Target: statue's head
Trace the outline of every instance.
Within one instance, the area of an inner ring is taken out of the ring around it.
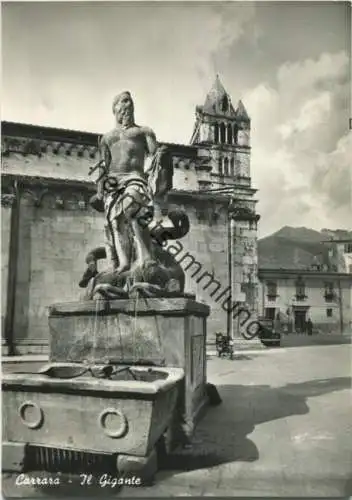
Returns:
[[[124,91],[116,96],[113,101],[112,110],[118,124],[126,126],[127,125],[132,125],[134,122],[134,104],[130,92]]]

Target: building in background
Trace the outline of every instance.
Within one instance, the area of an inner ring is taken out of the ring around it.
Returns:
[[[290,332],[307,333],[307,320],[310,318],[313,324],[313,330],[317,333],[331,333],[344,334],[352,332],[352,274],[344,272],[333,272],[322,269],[297,270],[291,269],[265,269],[259,268],[260,286],[259,307],[260,315],[270,319],[279,318],[282,329]]]
[[[334,233],[329,241],[323,241],[324,244],[329,244],[329,258],[332,266],[336,272],[343,272],[347,273],[352,274],[352,238],[348,234],[348,232],[339,231]]]
[[[87,203],[95,188],[88,171],[98,160],[98,134],[80,132],[7,122],[2,122],[2,184],[1,188],[2,216],[2,321],[3,342],[7,344],[9,353],[41,353],[47,351],[48,341],[47,307],[54,303],[79,300],[78,282],[85,267],[85,257],[89,250],[103,243],[103,215],[96,212]],[[219,283],[222,291],[231,286],[236,290],[235,300],[241,299],[255,313],[258,307],[257,226],[259,217],[256,213],[255,189],[251,186],[250,163],[250,120],[241,101],[234,107],[218,76],[203,105],[196,108],[196,121],[190,145],[168,144],[174,173],[172,190],[169,196],[169,205],[185,209],[190,219],[191,231],[182,241],[184,249],[191,257],[183,263],[186,273],[186,291],[196,293],[197,299],[211,305],[211,314],[208,324],[209,340],[216,331],[226,331],[228,315],[214,294],[215,280],[206,285],[195,278],[195,271],[199,266]],[[232,244],[229,240],[229,217],[233,217],[235,227]],[[229,263],[229,248],[233,249]],[[233,282],[229,284],[229,273]]]

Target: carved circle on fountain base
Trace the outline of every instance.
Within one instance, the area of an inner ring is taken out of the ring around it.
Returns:
[[[24,425],[31,429],[36,429],[42,426],[44,418],[43,410],[35,403],[30,401],[24,401],[19,408],[19,414],[20,418]],[[31,410],[30,409],[34,410],[34,416],[27,410]]]
[[[101,412],[98,418],[98,424],[103,430],[106,435],[112,438],[121,438],[126,434],[127,430],[127,420],[124,414],[120,410],[113,408],[107,408]],[[112,422],[108,423],[108,417],[115,417]]]

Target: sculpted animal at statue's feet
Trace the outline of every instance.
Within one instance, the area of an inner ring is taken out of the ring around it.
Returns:
[[[127,298],[128,294],[126,290],[126,280],[129,273],[119,273],[114,269],[98,272],[97,265],[97,261],[106,257],[105,247],[98,247],[90,252],[87,257],[86,262],[89,261],[88,265],[79,284],[80,287],[87,289],[82,300],[91,300],[97,298],[113,299],[116,298]]]
[[[127,298],[128,294],[126,290],[126,283],[127,273],[120,273],[117,271],[111,270],[113,271],[104,271],[96,275],[94,279],[94,285],[92,289],[92,299],[101,297],[107,300],[112,299],[123,298]]]
[[[184,291],[185,278],[183,269],[172,256],[166,250],[161,248],[159,244],[154,243],[154,260],[145,261],[142,266],[135,267],[123,273],[119,274],[115,271],[105,272],[98,273],[91,277],[86,288],[85,300],[91,300],[97,298],[113,299],[141,296],[149,297],[177,295],[182,295]],[[97,254],[100,249],[95,249],[90,254]]]
[[[132,270],[130,278],[129,296],[134,297],[138,295],[148,297],[164,295],[167,290],[167,285],[169,278],[167,271],[157,260],[149,260]]]
[[[171,211],[167,214],[168,219],[172,222],[172,227],[165,227],[161,221],[155,224],[151,228],[150,233],[153,239],[161,245],[168,240],[172,240],[179,239],[183,237],[188,233],[190,228],[190,224],[188,216],[184,210],[175,209]]]
[[[166,228],[160,224],[153,227],[151,234],[153,243],[152,248],[152,258],[139,265],[135,262],[130,269],[120,272],[119,268],[110,271],[98,272],[97,261],[106,258],[106,252],[105,247],[99,247],[89,252],[86,259],[87,267],[79,284],[80,288],[86,288],[85,300],[102,297],[108,299],[125,298],[139,294],[146,297],[159,296],[182,295],[184,291],[185,281],[184,271],[173,255],[168,252],[166,246],[166,241],[181,238],[189,232],[189,218],[183,210],[173,210],[168,215],[174,226]]]

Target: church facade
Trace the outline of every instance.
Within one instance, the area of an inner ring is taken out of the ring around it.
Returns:
[[[104,216],[92,209],[88,202],[96,188],[88,173],[98,160],[98,134],[64,130],[2,121],[2,185],[1,189],[2,233],[2,321],[3,343],[8,347],[8,353],[46,353],[48,346],[48,331],[47,314],[50,304],[80,300],[78,284],[85,266],[85,256],[93,248],[103,244]],[[229,303],[231,290],[234,301],[243,304],[254,317],[258,311],[258,276],[257,235],[256,190],[252,187],[250,169],[250,138],[251,122],[242,101],[235,105],[217,77],[202,106],[197,106],[194,130],[189,145],[165,143],[169,150],[173,168],[173,187],[169,194],[168,203],[170,207],[182,208],[187,212],[191,226],[189,233],[179,242],[172,242],[180,249],[177,257],[186,272],[186,292],[195,294],[197,299],[208,304],[212,308],[208,323],[208,341],[212,341],[216,332],[226,332],[229,327]]]

